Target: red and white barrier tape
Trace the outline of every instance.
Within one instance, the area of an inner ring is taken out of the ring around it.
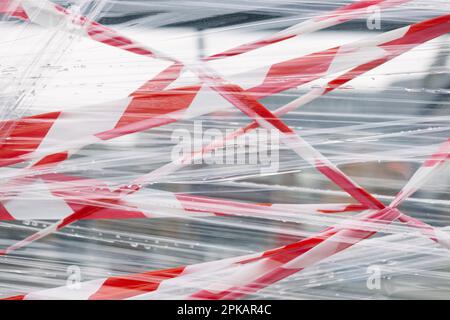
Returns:
[[[361,230],[358,226],[358,222],[350,219],[347,226],[333,227],[326,230],[318,235],[284,247],[266,252],[267,260],[260,260],[247,269],[239,270],[228,279],[221,278],[218,284],[189,296],[195,299],[235,299],[259,290],[304,269],[349,247],[375,234],[378,230]],[[411,194],[402,189],[388,207],[366,215],[365,220],[374,221],[381,226],[390,223],[402,214],[395,208]],[[416,191],[426,180],[422,174],[422,170],[429,171],[427,177],[444,163],[450,154],[449,148],[444,153],[441,148],[437,153],[433,154],[412,177],[409,181],[416,181],[415,187]],[[440,243],[445,243],[450,249],[450,242],[447,237]],[[442,147],[448,148],[448,140]],[[434,164],[430,168],[430,160]],[[409,189],[408,184],[404,187]],[[246,274],[247,278],[242,276]]]
[[[285,142],[293,148],[300,155],[309,159],[313,165],[318,167],[327,176],[334,176],[334,180],[339,181],[342,186],[348,184],[348,178],[341,174],[335,167],[308,145],[305,141],[298,137],[293,135],[293,133],[282,121],[277,118],[240,88],[237,86],[225,84],[222,79],[218,78],[214,73],[208,76],[208,71],[201,70],[200,75],[203,75],[203,79],[207,82],[225,98],[237,106],[248,115],[255,119],[259,124],[268,128],[275,128],[286,134],[284,138]],[[387,222],[392,216],[402,216],[396,209],[397,205],[412,193],[419,183],[428,176],[428,170],[423,173],[418,174],[419,176],[412,185],[406,188],[403,195],[399,195],[389,208],[380,208],[376,202],[371,203],[380,209],[382,209],[377,217],[381,220],[385,219]],[[360,201],[370,203],[371,196],[360,190],[354,188],[355,184],[350,181],[348,188]],[[393,40],[396,46],[405,44],[403,37],[400,39]],[[438,31],[432,26],[434,30],[431,34],[432,37],[439,35]],[[436,165],[430,165],[433,169],[444,161],[438,160]],[[448,25],[448,18],[440,22],[444,23],[444,27]],[[266,279],[273,279],[274,275],[270,274]],[[415,31],[420,32],[422,28],[417,28]],[[443,159],[448,158],[448,150],[446,155]],[[235,293],[229,293],[233,298]],[[416,35],[410,35],[415,39]],[[83,214],[90,214],[88,211]]]
[[[0,0],[0,13],[6,14],[13,17],[39,24],[46,27],[60,27],[67,23],[74,28],[67,30],[72,32],[81,28],[84,35],[95,41],[119,48],[136,54],[159,58],[166,59],[165,55],[158,52],[123,35],[112,29],[90,20],[83,16],[73,13],[61,6],[45,0],[41,1],[37,3],[31,0]],[[205,58],[205,60],[213,60],[238,55],[297,36],[313,32],[346,22],[350,20],[363,17],[370,14],[370,8],[376,7],[380,10],[400,5],[412,1],[410,0],[361,0],[341,7],[325,14],[295,25],[268,37],[254,42],[245,44]]]
[[[108,115],[111,119],[106,118],[98,123],[92,122],[92,126],[83,125],[84,129],[68,130],[71,126],[79,128],[78,122],[86,123],[82,110],[69,112],[54,112],[10,121],[2,125],[13,128],[8,137],[8,141],[2,151],[0,165],[9,165],[31,158],[41,157],[46,153],[50,155],[36,163],[44,164],[60,159],[65,159],[68,155],[68,151],[50,149],[56,141],[78,140],[80,145],[88,144],[100,140],[105,140],[184,119],[188,119],[232,106],[224,100],[211,94],[210,89],[197,85],[147,95],[143,94],[142,88],[128,98],[114,102],[107,103],[89,108]],[[261,97],[294,87],[333,73],[381,59],[388,54],[399,50],[398,46],[415,46],[445,33],[448,28],[448,17],[444,16],[380,35],[376,40],[359,41],[353,44],[341,46],[300,58],[273,65],[260,83],[245,91],[245,93],[256,93]],[[168,73],[176,75],[181,71],[176,63]],[[370,51],[370,45],[375,45],[374,54],[370,55],[362,53],[362,49]],[[206,101],[216,107],[207,109],[199,104]],[[162,102],[171,108],[162,111],[157,106]],[[33,139],[27,139],[26,130]],[[100,128],[100,130],[92,130],[93,126]],[[165,75],[167,81],[163,82],[164,87],[169,81]],[[155,87],[150,84],[143,88]],[[67,139],[72,132],[74,137]],[[58,128],[64,126],[64,130]]]
[[[17,18],[35,23],[44,27],[57,28],[61,30],[73,33],[77,33],[90,38],[95,41],[137,54],[170,61],[177,62],[156,50],[130,39],[114,30],[89,19],[81,15],[72,12],[61,6],[50,1],[44,0],[37,1],[31,0],[0,0],[0,12],[11,16]]]
[[[205,82],[209,82],[209,85],[221,95],[258,122],[262,126],[270,130],[274,129],[278,130],[282,133],[281,137],[283,142],[293,149],[298,155],[302,157],[364,205],[370,207],[380,209],[384,208],[384,205],[373,197],[344,174],[330,162],[313,148],[303,139],[299,137],[280,120],[252,97],[247,94],[238,86],[225,83],[214,73],[208,74],[209,70],[202,69],[199,73]],[[134,183],[136,189],[126,191],[132,193],[140,189],[142,185],[168,172],[172,172],[181,164],[174,163],[170,163],[138,179]],[[429,20],[415,25],[411,27],[413,31],[407,35],[417,39],[417,35],[415,30],[421,30],[425,28],[423,24],[426,26],[432,26],[429,36],[436,36],[440,34],[435,31],[436,21],[440,22],[445,21],[450,28],[449,19],[450,15]],[[81,210],[80,216],[85,216],[87,212],[92,213],[91,209]],[[409,43],[403,37],[395,41],[402,44]],[[66,223],[60,223],[59,228],[68,224]],[[68,221],[73,222],[74,213]],[[52,232],[51,226],[47,229]]]
[[[358,204],[337,203],[333,204],[290,204],[250,203],[184,194],[152,189],[142,189],[132,195],[126,196],[115,204],[111,202],[117,198],[117,194],[111,191],[106,183],[96,180],[58,174],[46,174],[27,180],[20,192],[11,197],[0,202],[0,220],[60,220],[75,212],[84,206],[95,206],[103,209],[83,219],[119,219],[142,218],[176,217],[228,215],[267,218],[295,216],[300,212],[305,213],[337,213],[363,210],[367,208]],[[157,203],[146,201],[149,199],[158,199]]]
[[[376,7],[380,10],[383,9],[397,6],[409,2],[409,0],[365,0],[361,1],[356,1],[325,14],[295,25],[290,27],[275,34],[257,41],[239,46],[211,56],[204,59],[207,60],[211,60],[234,56],[249,52],[259,48],[305,34],[323,29],[346,22],[353,19],[362,17],[369,14],[371,8]]]
[[[65,286],[12,297],[8,299],[127,299],[132,298],[147,299],[164,297],[157,291],[166,290],[171,287],[183,286],[183,282],[196,281],[214,271],[231,270],[232,274],[226,278],[222,276],[219,281],[204,289],[188,296],[192,299],[235,299],[261,289],[339,252],[367,238],[380,231],[384,226],[401,215],[395,207],[407,198],[400,192],[392,202],[390,206],[381,210],[365,212],[345,222],[329,228],[314,236],[286,246],[251,255],[170,269],[152,271],[133,275],[112,277],[83,283],[80,289],[74,290]],[[441,153],[441,149],[428,160],[424,164],[410,180],[416,179],[420,175],[419,171],[433,163],[433,171],[444,163],[448,156],[448,152]],[[426,181],[421,179],[419,187]]]

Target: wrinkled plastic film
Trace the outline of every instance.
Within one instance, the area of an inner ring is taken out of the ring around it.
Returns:
[[[19,299],[336,299],[448,298],[448,261],[450,245],[448,226],[449,187],[448,34],[450,28],[449,5],[444,1],[412,1],[400,0],[341,2],[206,2],[82,1],[62,2],[20,0],[0,2],[2,37],[1,145],[0,150],[1,179],[0,194],[1,264],[0,297]]]

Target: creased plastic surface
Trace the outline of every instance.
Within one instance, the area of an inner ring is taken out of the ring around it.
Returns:
[[[0,69],[1,75],[0,108],[0,299],[347,299],[450,298],[449,274],[450,244],[449,222],[450,94],[449,59],[450,3],[438,0],[284,1],[90,1],[0,0]]]

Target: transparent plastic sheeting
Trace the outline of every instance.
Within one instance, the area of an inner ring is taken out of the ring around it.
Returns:
[[[449,60],[450,2],[442,0],[278,1],[191,1],[181,0],[147,1],[77,0],[66,1],[26,0],[0,0],[0,173],[0,299],[450,299],[450,201],[448,160],[450,153],[450,91]]]

